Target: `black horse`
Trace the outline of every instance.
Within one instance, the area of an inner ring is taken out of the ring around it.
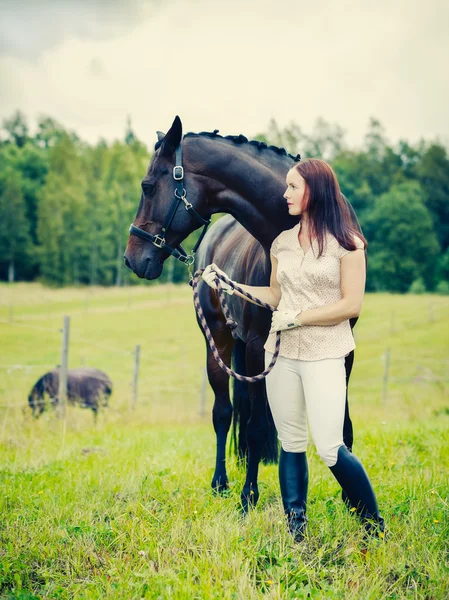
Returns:
[[[214,262],[234,281],[255,286],[268,286],[271,272],[269,250],[272,242],[282,231],[294,227],[298,219],[289,215],[284,197],[286,173],[299,158],[287,154],[285,150],[256,141],[248,141],[243,135],[222,137],[217,132],[189,133],[183,137],[181,120],[177,116],[167,134],[159,132],[154,154],[142,183],[142,195],[125,254],[125,264],[141,278],[156,279],[161,275],[165,261],[171,254],[183,262],[190,262],[180,244],[191,232],[206,224],[213,213],[229,213],[216,222],[203,238],[195,257],[195,270]],[[229,378],[218,366],[206,342],[208,378],[215,395],[213,422],[217,438],[216,464],[212,484],[213,489],[223,492],[228,486],[226,467],[226,442],[234,412],[234,431],[239,421],[238,455],[246,458],[247,470],[241,497],[243,508],[256,504],[259,496],[257,482],[259,461],[276,462],[278,458],[278,442],[267,400],[265,381],[248,384],[234,380],[234,408],[230,401]],[[270,327],[271,313],[234,295],[228,298],[232,317],[238,324],[236,341],[226,324],[215,292],[203,283],[199,288],[200,302],[217,347],[225,363],[244,375],[252,376],[264,370],[264,345]],[[353,435],[346,397],[344,443],[352,449]],[[351,372],[354,355],[352,351],[346,359],[347,381]],[[360,230],[356,216],[351,208],[355,226]]]
[[[112,383],[108,376],[100,370],[93,368],[84,367],[80,368],[67,370],[67,398],[70,404],[78,404],[83,408],[90,408],[93,412],[95,421],[100,407],[106,407],[110,396],[112,392]],[[28,398],[28,402],[34,417],[39,417],[49,404],[54,409],[59,402],[59,369],[55,369],[41,376],[31,390]]]

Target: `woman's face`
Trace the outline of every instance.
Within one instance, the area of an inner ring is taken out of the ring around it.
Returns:
[[[290,215],[300,215],[305,212],[306,196],[306,182],[305,180],[296,169],[291,169],[287,174],[286,180],[287,188],[284,194],[284,198],[287,200],[288,210]]]

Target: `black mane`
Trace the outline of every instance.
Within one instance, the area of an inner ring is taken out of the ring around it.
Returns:
[[[269,146],[264,142],[256,140],[249,140],[243,135],[232,135],[224,136],[218,135],[218,128],[212,132],[199,132],[201,133],[189,132],[183,137],[198,136],[228,140],[236,144],[240,144],[247,143],[257,147],[258,149],[262,150],[267,149],[275,152],[280,155],[287,156],[297,162],[301,160],[300,153],[295,156],[290,154],[283,148],[272,145]],[[159,140],[155,145],[154,149],[157,150],[161,145],[163,140]]]

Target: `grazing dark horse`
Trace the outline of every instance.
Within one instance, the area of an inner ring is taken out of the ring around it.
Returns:
[[[108,376],[103,372],[94,368],[83,367],[76,369],[69,369],[67,373],[67,395],[68,401],[72,404],[78,404],[83,408],[90,408],[93,412],[95,421],[97,416],[99,409],[107,406],[109,397],[112,392],[112,383]],[[30,392],[28,399],[28,403],[32,410],[33,416],[38,417],[43,413],[47,405],[47,396],[53,409],[58,404],[59,382],[59,369],[54,369],[41,377],[35,384]]]
[[[171,254],[183,262],[190,262],[180,244],[215,213],[229,213],[214,224],[204,237],[195,258],[195,270],[214,262],[234,281],[255,286],[268,286],[271,268],[269,254],[271,243],[282,231],[296,226],[297,218],[289,216],[284,196],[286,173],[299,158],[287,154],[284,150],[258,142],[250,142],[243,136],[220,137],[217,132],[182,135],[182,122],[177,116],[167,134],[159,132],[154,154],[142,183],[142,195],[125,254],[125,264],[141,278],[156,279],[161,275],[165,261]],[[246,478],[241,497],[243,509],[256,504],[259,496],[257,482],[259,461],[276,462],[278,458],[278,442],[267,400],[265,381],[247,384],[234,380],[234,408],[230,401],[228,376],[220,369],[206,341],[208,379],[215,395],[213,422],[217,439],[216,467],[212,482],[213,489],[223,492],[228,486],[225,454],[227,438],[234,412],[234,432],[239,421],[238,455],[246,458],[247,469]],[[251,376],[264,371],[264,344],[270,328],[271,313],[234,295],[228,299],[232,319],[238,323],[236,340],[227,326],[217,299],[217,293],[202,283],[199,287],[200,303],[217,347],[225,363],[241,374]],[[344,439],[346,446],[353,447],[352,427],[346,398]],[[354,356],[352,351],[346,360],[347,380],[351,372]],[[351,208],[355,225],[360,227]]]

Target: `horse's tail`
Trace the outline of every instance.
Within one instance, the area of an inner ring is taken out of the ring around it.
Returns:
[[[266,412],[268,423],[268,429],[266,442],[264,445],[262,453],[262,460],[264,464],[277,464],[279,460],[279,444],[277,431],[274,422],[271,411],[267,400],[266,405]]]
[[[233,422],[231,442],[231,447],[240,461],[245,462],[247,454],[247,425],[250,415],[251,408],[248,387],[249,384],[233,378]],[[268,431],[267,438],[262,450],[262,454],[261,458],[264,464],[277,464],[279,454],[278,445],[278,438],[271,412],[267,402],[266,411],[267,409]],[[246,348],[246,344],[237,338],[233,351],[232,358],[232,368],[236,372],[246,376],[246,362],[245,358]]]
[[[250,402],[247,383],[233,378],[233,417],[232,440],[231,446],[239,461],[245,461],[247,453],[247,443],[246,439],[247,425],[250,415]],[[246,377],[246,362],[245,358],[246,344],[237,338],[232,355],[232,367],[234,371]]]

